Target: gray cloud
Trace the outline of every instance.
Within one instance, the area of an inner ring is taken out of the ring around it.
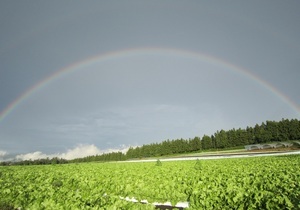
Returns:
[[[138,4],[133,1],[115,2],[62,2],[58,5],[53,2],[43,2],[36,5],[35,1],[25,2],[0,2],[1,39],[0,44],[0,112],[27,90],[61,69],[81,61],[88,61],[91,57],[131,49],[142,48],[147,50],[112,56],[108,59],[95,61],[52,81],[32,94],[15,108],[0,124],[0,149],[10,154],[28,154],[32,157],[47,154],[62,154],[78,145],[92,145],[103,150],[119,147],[123,145],[136,145],[176,138],[188,138],[205,134],[212,134],[217,130],[251,126],[266,120],[281,120],[281,118],[299,118],[299,111],[294,111],[289,103],[248,77],[240,73],[245,69],[279,90],[298,107],[300,103],[299,86],[300,45],[299,2],[286,3],[269,1],[263,2],[249,1],[242,4],[234,0],[230,4],[223,2],[165,2],[145,1]],[[189,56],[185,53],[180,54],[180,50],[209,55],[212,59]],[[239,67],[239,71],[223,63],[230,63]],[[177,53],[160,49],[177,49]]]

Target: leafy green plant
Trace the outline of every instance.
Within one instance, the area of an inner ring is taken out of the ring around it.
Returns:
[[[63,182],[60,180],[55,180],[52,182],[52,186],[55,187],[59,187],[63,186]]]
[[[202,164],[199,159],[197,159],[195,164],[194,167],[195,169],[201,171],[202,169]]]
[[[157,166],[162,166],[162,164],[160,160],[158,159],[157,158],[156,165]]]
[[[161,203],[170,202],[174,206],[179,202],[188,202],[190,209],[300,209],[299,203],[300,193],[300,155],[290,155],[289,156],[271,157],[234,158],[230,159],[185,161],[164,162],[162,167],[154,167],[153,162],[135,163],[94,163],[68,164],[57,167],[49,166],[17,166],[1,167],[0,188],[0,209],[6,209],[10,210],[15,208],[28,209],[154,209],[156,206],[131,202],[120,198],[134,198],[139,201],[146,200],[150,203],[157,202]],[[157,159],[156,164],[161,165],[161,161]]]
[[[16,210],[16,208],[15,207],[11,205],[6,203],[1,203],[0,201],[0,210]]]

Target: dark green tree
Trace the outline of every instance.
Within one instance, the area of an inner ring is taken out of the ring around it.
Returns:
[[[215,133],[216,145],[217,148],[224,148],[229,147],[229,144],[227,134],[225,130],[224,132],[223,128],[220,132],[218,131]]]
[[[289,123],[289,139],[292,140],[299,140],[300,138],[300,121],[299,121],[296,119],[292,119]]]
[[[206,135],[205,134],[202,138],[201,142],[202,144],[202,148],[205,149],[209,149],[213,148],[212,140],[211,137],[210,137]]]
[[[272,121],[266,121],[266,131],[270,137],[269,141],[278,141],[279,139],[279,133],[278,126],[278,122]]]
[[[195,137],[195,138],[189,141],[190,147],[190,151],[197,151],[201,150],[202,146],[201,145],[201,139],[199,137]]]
[[[290,135],[289,133],[290,127],[290,123],[288,119],[283,119],[279,122],[278,126],[279,134],[279,141],[285,141],[289,140]]]

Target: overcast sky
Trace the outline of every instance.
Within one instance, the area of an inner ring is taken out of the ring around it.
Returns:
[[[0,160],[17,156],[23,159],[59,156],[70,159],[76,157],[110,151],[171,139],[201,137],[205,134],[211,135],[218,130],[253,126],[267,120],[299,119],[300,91],[300,24],[299,1],[125,1],[0,1]]]

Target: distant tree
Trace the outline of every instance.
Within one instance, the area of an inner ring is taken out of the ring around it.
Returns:
[[[261,134],[260,132],[261,138],[263,143],[272,141],[272,133],[268,131],[267,125],[263,122],[260,127],[260,130]]]
[[[278,126],[278,122],[272,121],[266,121],[266,131],[270,137],[269,141],[278,141],[279,139],[279,133]]]
[[[270,138],[266,130],[265,129],[265,125],[263,122],[262,125],[260,125],[256,124],[254,128],[255,143],[264,143],[270,140]]]
[[[212,144],[212,148],[216,149],[217,147],[216,139],[214,135],[211,135]]]
[[[171,143],[170,140],[165,140],[167,141],[164,141],[161,143],[160,152],[161,155],[166,155],[173,154],[174,151],[173,151],[171,147]]]
[[[300,121],[299,121],[296,119],[292,119],[289,123],[289,139],[292,140],[299,140],[300,138]]]
[[[215,133],[216,145],[217,148],[225,148],[229,146],[228,137],[227,138],[227,133],[222,129],[220,132],[218,131]]]
[[[190,146],[190,150],[193,151],[197,151],[201,150],[202,146],[201,145],[201,139],[198,137],[194,137],[194,139],[191,139],[189,142]]]
[[[227,134],[228,142],[228,146],[230,147],[239,146],[241,142],[240,143],[240,139],[238,139],[237,132],[234,128],[226,132]]]
[[[278,126],[279,134],[279,141],[285,141],[289,140],[290,135],[289,133],[290,127],[289,129],[290,124],[289,126],[290,123],[288,119],[283,119],[279,122]]]
[[[206,135],[205,134],[202,138],[201,142],[202,144],[202,148],[205,149],[209,149],[213,148],[213,145],[211,137],[210,137]]]

